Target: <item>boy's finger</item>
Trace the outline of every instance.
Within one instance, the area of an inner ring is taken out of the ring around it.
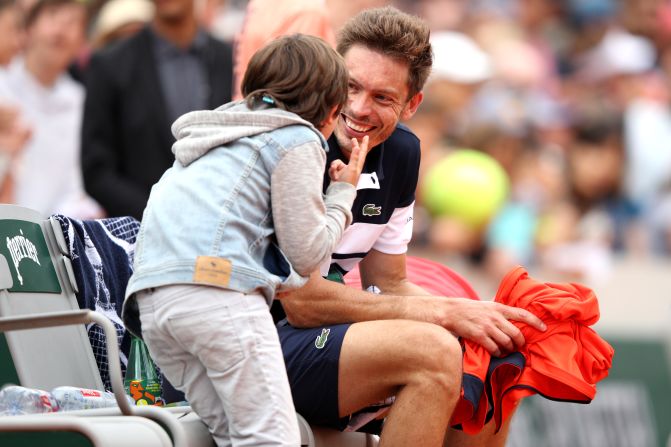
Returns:
[[[354,138],[352,138],[352,144],[353,142],[352,150],[350,156],[349,165],[350,165],[356,168],[359,164],[359,160],[361,151],[360,152],[360,147],[357,140]]]
[[[368,135],[367,135],[363,137],[361,145],[359,146],[360,150],[359,159],[358,157],[357,164],[357,168],[358,172],[362,172],[364,166],[368,151],[368,143],[369,139]]]

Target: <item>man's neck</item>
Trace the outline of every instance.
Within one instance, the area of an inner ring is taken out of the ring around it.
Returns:
[[[179,21],[164,21],[155,19],[153,23],[153,28],[156,33],[168,41],[181,48],[187,48],[193,41],[197,33],[198,29],[197,23],[193,17],[189,17]]]
[[[54,66],[53,63],[51,66],[37,54],[29,49],[25,52],[25,65],[28,72],[43,86],[49,88],[53,86],[56,81],[61,75],[67,67]]]

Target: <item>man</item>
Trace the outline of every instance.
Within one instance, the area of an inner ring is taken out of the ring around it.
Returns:
[[[106,210],[109,216],[130,215],[140,219],[152,186],[175,160],[171,150],[174,139],[170,130],[171,123],[184,113],[199,109],[212,109],[230,101],[232,81],[232,49],[230,45],[215,40],[199,28],[194,11],[194,0],[155,0],[155,16],[151,24],[132,37],[101,51],[93,56],[87,74],[87,92],[82,133],[82,162],[86,189]]]
[[[386,418],[381,435],[382,445],[427,446],[470,444],[504,443],[506,434],[492,438],[489,426],[480,438],[472,439],[447,427],[461,387],[461,350],[455,335],[477,341],[495,355],[513,350],[525,342],[521,333],[508,319],[523,321],[542,330],[543,323],[527,311],[490,302],[479,302],[464,298],[433,297],[406,278],[405,256],[412,229],[412,215],[419,162],[419,140],[398,121],[412,117],[423,99],[422,88],[431,68],[432,60],[428,26],[418,19],[389,7],[361,12],[345,25],[338,39],[338,50],[344,58],[350,74],[348,101],[341,113],[334,135],[330,140],[329,163],[347,160],[351,150],[350,138],[370,137],[369,151],[353,208],[354,220],[332,257],[332,264],[313,274],[307,286],[281,298],[288,319],[277,324],[297,411],[313,423],[340,428],[358,425],[356,412],[395,396]],[[322,278],[321,274],[343,274],[358,263],[360,267],[363,288],[380,289],[384,297],[358,290]]]
[[[18,113],[12,124],[15,140],[9,167],[13,182],[12,202],[35,209],[43,215],[60,213],[79,218],[92,218],[100,216],[100,207],[84,193],[79,165],[80,127],[83,108],[84,90],[67,73],[67,68],[81,50],[85,42],[85,33],[87,25],[87,7],[77,0],[39,0],[29,10],[25,18],[25,47],[22,55],[14,58],[0,79],[0,103],[14,107]]]

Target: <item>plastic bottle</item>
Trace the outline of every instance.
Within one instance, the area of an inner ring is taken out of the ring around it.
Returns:
[[[26,388],[19,386],[12,385],[4,387],[0,391],[0,416],[20,415],[55,412],[59,410],[59,405],[55,398],[49,392],[37,389]]]
[[[110,392],[67,386],[63,386],[52,389],[51,393],[58,403],[60,411],[65,411],[82,410],[100,408],[116,407],[117,403],[114,394]]]
[[[125,390],[135,403],[135,405],[148,405],[163,406],[164,402],[162,395],[161,383],[154,364],[149,354],[148,349],[144,342],[137,337],[133,337],[132,339],[126,374],[124,381]]]

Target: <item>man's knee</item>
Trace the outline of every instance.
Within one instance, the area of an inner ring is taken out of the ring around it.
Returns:
[[[462,378],[462,349],[457,339],[448,331],[438,326],[429,326],[422,329],[421,341],[415,340],[417,343],[416,348],[420,353],[421,361],[417,363],[416,369],[418,373],[426,379],[436,383],[433,385],[450,390],[459,390]]]

